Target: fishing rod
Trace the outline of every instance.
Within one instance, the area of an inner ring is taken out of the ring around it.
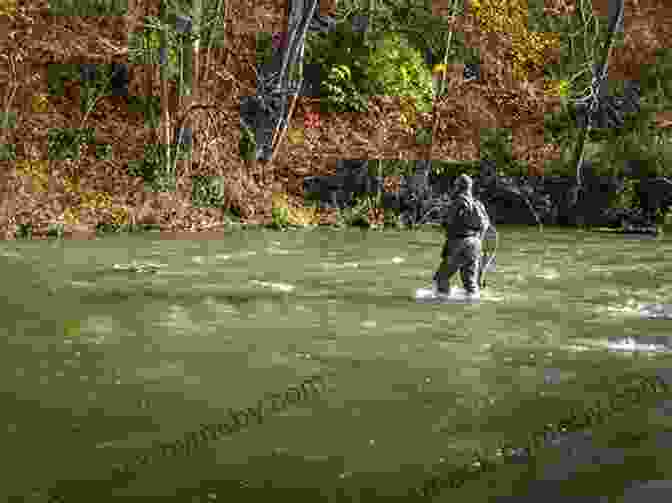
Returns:
[[[482,289],[486,287],[487,285],[484,278],[486,273],[489,269],[495,259],[498,246],[498,233],[494,225],[490,225],[484,236],[483,241],[489,233],[494,234],[495,241],[495,245],[491,255],[489,255],[484,250],[483,256],[489,258],[485,264],[481,268],[479,281]]]

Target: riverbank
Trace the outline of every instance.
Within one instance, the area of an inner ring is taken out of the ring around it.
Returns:
[[[231,232],[249,230],[258,230],[262,229],[279,232],[308,232],[318,229],[327,229],[337,232],[352,228],[356,228],[364,231],[381,232],[395,232],[429,230],[443,233],[443,229],[440,223],[426,223],[410,227],[406,227],[402,225],[378,225],[374,224],[368,227],[360,225],[346,225],[333,223],[301,225],[288,225],[279,227],[272,222],[264,224],[230,221],[224,223],[196,229],[176,229],[174,225],[166,228],[157,225],[137,226],[124,225],[112,229],[98,230],[80,226],[65,227],[43,233],[34,234],[23,229],[6,240],[66,240],[70,239],[77,240],[98,239],[107,236],[138,235],[151,235],[163,239],[194,239],[198,240],[219,239],[225,239]],[[627,237],[648,238],[652,239],[661,238],[666,234],[672,234],[672,225],[667,224],[654,227],[630,228],[576,227],[579,232],[587,232],[602,233]],[[568,226],[540,224],[532,227],[543,233],[544,228],[549,229],[566,229]]]

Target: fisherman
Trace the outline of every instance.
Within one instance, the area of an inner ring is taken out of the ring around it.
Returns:
[[[486,210],[482,203],[473,196],[473,181],[470,176],[463,174],[456,179],[453,194],[453,202],[450,207],[443,223],[446,234],[446,240],[442,252],[442,261],[434,276],[433,287],[434,292],[443,295],[451,295],[450,280],[459,269],[465,292],[468,298],[480,298],[480,288],[479,284],[482,250],[482,242],[491,224]]]

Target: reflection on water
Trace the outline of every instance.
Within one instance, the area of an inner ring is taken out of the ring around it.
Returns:
[[[6,469],[8,485],[0,490],[19,494],[28,486],[58,478],[99,478],[110,464],[130,455],[123,447],[125,439],[138,434],[141,445],[155,440],[149,430],[190,431],[229,408],[252,407],[248,397],[283,389],[297,377],[329,369],[337,372],[339,390],[307,412],[291,412],[251,435],[216,450],[217,463],[206,457],[176,466],[175,484],[198,485],[195,479],[212,468],[212,481],[221,479],[218,462],[244,467],[239,477],[254,479],[270,447],[284,438],[297,457],[268,469],[300,487],[287,470],[304,473],[306,459],[349,459],[347,471],[361,475],[363,486],[374,471],[391,474],[390,487],[424,479],[399,477],[401,464],[424,466],[447,454],[443,446],[456,442],[477,445],[487,437],[490,414],[496,431],[512,434],[531,426],[536,417],[567,406],[559,401],[548,404],[540,399],[584,392],[582,383],[600,373],[615,375],[651,365],[671,352],[672,264],[662,258],[670,255],[671,241],[622,241],[613,236],[501,228],[496,271],[490,273],[480,303],[471,305],[431,305],[415,303],[413,293],[429,285],[443,244],[440,232],[387,233],[368,232],[234,233],[218,241],[174,241],[129,237],[124,239],[69,242],[58,248],[25,243],[0,242],[0,332],[2,385],[14,395],[21,390],[21,407],[4,395],[0,403],[9,423],[24,427],[0,435],[7,452],[18,453]],[[316,486],[332,487],[345,468],[326,464]],[[166,401],[166,410],[136,407],[139,400]],[[90,453],[104,441],[108,447],[98,458]],[[488,397],[492,405],[475,407],[476,397]],[[75,422],[91,433],[71,434]],[[414,434],[399,435],[399,420]],[[96,395],[96,416],[88,397]],[[27,428],[35,421],[35,437]],[[159,483],[149,477],[147,488]]]

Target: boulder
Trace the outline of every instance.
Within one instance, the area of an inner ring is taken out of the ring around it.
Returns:
[[[661,177],[653,178],[642,178],[639,183],[636,190],[643,210],[646,215],[653,218],[659,209],[666,212],[672,204],[672,179]]]

